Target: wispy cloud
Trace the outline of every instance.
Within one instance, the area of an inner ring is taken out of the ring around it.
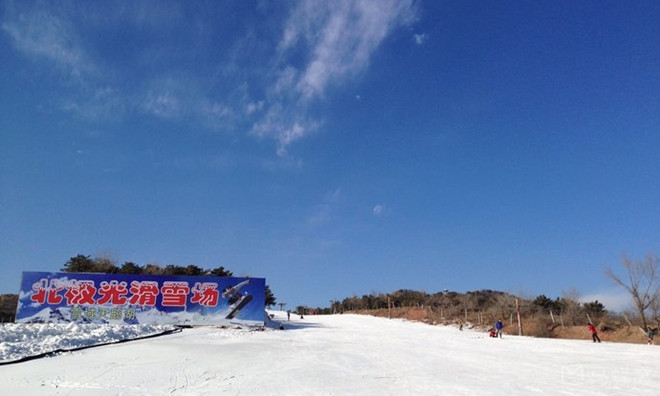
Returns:
[[[199,123],[212,130],[217,129],[231,129],[238,116],[234,107],[219,101],[211,99],[199,82],[196,78],[188,75],[173,74],[169,76],[156,78],[149,82],[141,95],[139,107],[144,113],[163,119],[188,119]],[[251,105],[256,109],[259,103]]]
[[[75,117],[87,121],[94,121],[119,118],[123,115],[126,110],[126,103],[121,94],[111,87],[97,87],[99,88],[85,89],[79,97],[63,99],[60,108],[66,112],[73,114]]]
[[[47,3],[6,2],[0,28],[17,51],[36,61],[43,61],[74,83],[57,94],[56,108],[88,122],[101,121],[137,113],[168,120],[190,121],[212,130],[243,130],[251,135],[274,140],[279,160],[286,158],[290,146],[319,129],[324,123],[318,105],[331,94],[331,89],[343,86],[368,70],[374,51],[399,27],[411,24],[417,18],[413,0],[312,0],[293,3],[293,8],[285,12],[276,34],[273,25],[263,28],[247,24],[244,30],[236,29],[228,39],[227,53],[209,54],[209,44],[215,35],[213,20],[198,12],[154,2],[128,3],[119,7],[82,5],[78,7],[52,5]],[[124,35],[134,38],[133,47],[122,53],[122,61],[115,59],[115,51],[107,49],[109,43],[123,39]],[[193,70],[187,66],[199,58],[205,58],[204,66]],[[182,39],[162,40],[165,28],[168,35]]]
[[[280,51],[285,52],[291,49],[292,45],[301,41],[309,47],[309,55],[295,83],[295,88],[298,92],[303,103],[324,95],[325,91],[331,82],[341,82],[366,68],[374,51],[394,28],[411,20],[411,3],[402,1],[355,1],[348,0],[329,2],[306,2],[293,12],[286,29],[284,39],[280,46]]]
[[[374,216],[379,217],[385,214],[387,209],[386,205],[384,204],[378,204],[376,205],[375,205],[372,211]]]
[[[103,77],[106,73],[103,69],[89,54],[88,42],[83,39],[72,20],[71,9],[66,7],[51,7],[49,3],[7,2],[5,6],[1,29],[7,36],[15,49],[39,66],[40,70],[52,70],[58,74],[58,79],[63,82],[63,89],[57,94],[53,108],[69,114],[78,119],[91,122],[119,118],[125,113],[128,102],[121,92]]]
[[[312,215],[307,217],[307,224],[311,226],[319,226],[327,223],[331,221],[333,209],[342,202],[342,190],[338,188],[325,194],[322,204],[318,205]]]
[[[414,38],[415,42],[417,45],[421,45],[425,43],[428,39],[428,35],[425,33],[421,33],[423,34],[414,34]]]
[[[286,23],[277,51],[278,65],[273,73],[274,82],[268,90],[267,111],[253,126],[253,132],[261,136],[273,136],[278,142],[278,155],[285,156],[289,145],[317,129],[320,122],[309,117],[309,111],[314,102],[324,97],[329,87],[342,84],[367,68],[373,53],[383,41],[395,28],[412,22],[414,18],[412,1],[386,0],[376,1],[364,0],[360,1],[343,0],[339,1],[313,1],[301,2],[291,13]]]
[[[116,66],[103,61],[104,51],[100,51],[96,39],[103,34],[88,34],[101,27],[108,32],[118,26],[157,29],[167,28],[167,21],[177,20],[180,11],[170,6],[144,2],[134,5],[129,3],[121,6],[92,5],[85,3],[73,7],[69,4],[38,2],[7,1],[3,5],[3,13],[0,31],[6,34],[15,49],[36,63],[40,70],[53,70],[59,74],[66,87],[60,91],[54,107],[79,119],[91,122],[120,118],[128,111],[142,111],[160,117],[174,117],[185,113],[178,94],[142,85],[121,86],[127,80]],[[212,117],[217,117],[217,108],[200,106],[200,113],[209,111]],[[43,68],[39,61],[47,65]]]
[[[14,14],[11,9],[6,10],[14,18],[6,18],[2,24],[2,30],[11,37],[11,41],[15,48],[25,54],[37,58],[42,58],[55,64],[71,77],[78,79],[95,68],[91,60],[87,57],[77,36],[66,20],[44,10],[33,10]]]
[[[144,110],[148,113],[150,113],[158,117],[167,118],[175,118],[183,114],[182,102],[176,95],[167,91],[158,92],[156,91],[152,91],[147,94],[144,104]]]

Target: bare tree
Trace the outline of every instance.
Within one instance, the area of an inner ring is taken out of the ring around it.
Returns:
[[[656,328],[660,326],[660,297],[659,295],[651,305],[650,308],[651,315],[656,323]]]
[[[495,297],[495,300],[492,308],[494,312],[494,316],[504,319],[512,318],[512,314],[514,310],[515,304],[515,297],[509,294],[500,294]]]
[[[649,307],[656,307],[659,298],[660,290],[659,275],[660,277],[660,259],[656,256],[649,253],[644,261],[633,261],[624,256],[622,264],[626,271],[626,276],[622,277],[615,273],[611,268],[607,268],[605,272],[606,276],[625,289],[633,299],[634,305],[641,319],[643,329],[647,332],[648,326],[646,312]]]

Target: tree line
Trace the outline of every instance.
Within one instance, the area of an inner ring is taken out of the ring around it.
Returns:
[[[553,325],[558,323],[574,326],[613,317],[617,320],[623,318],[628,324],[632,325],[629,315],[643,331],[660,328],[660,258],[654,254],[649,254],[642,260],[634,260],[624,256],[621,263],[622,269],[616,271],[611,268],[605,268],[605,276],[627,292],[632,301],[632,311],[619,314],[607,311],[603,303],[597,301],[581,302],[579,292],[574,289],[564,292],[562,296],[552,299],[544,295],[539,295],[533,298],[526,298],[499,291],[487,290],[469,291],[464,294],[447,290],[430,294],[426,292],[402,289],[389,293],[374,293],[358,296],[347,297],[341,300],[332,300],[329,307],[310,308],[303,306],[297,307],[298,312],[311,311],[323,314],[403,308],[426,308],[437,320],[473,320],[480,321],[512,317],[518,308],[521,314],[527,318],[544,316]]]
[[[177,265],[167,265],[163,267],[156,264],[139,265],[131,261],[124,262],[121,266],[117,266],[114,261],[106,257],[102,257],[92,258],[87,255],[79,254],[67,260],[61,270],[62,272],[79,273],[83,272],[94,273],[119,274],[150,275],[185,276],[201,276],[232,277],[234,276],[232,272],[222,266],[211,269],[204,269],[198,266],[194,265],[181,266]],[[265,285],[265,306],[272,306],[276,304],[276,298],[268,285]]]
[[[594,319],[598,319],[607,314],[604,304],[596,300],[582,303],[576,299],[580,296],[573,291],[560,298],[552,299],[544,295],[540,295],[534,298],[522,298],[502,291],[484,290],[470,291],[463,293],[447,290],[431,294],[423,291],[401,289],[388,294],[380,293],[367,294],[360,297],[354,296],[332,301],[330,307],[320,308],[306,308],[306,310],[326,314],[385,309],[410,308],[425,309],[438,314],[440,318],[457,319],[471,318],[480,315],[490,318],[503,318],[510,317],[516,310],[516,299],[519,300],[523,315],[542,313],[564,319],[571,325],[582,324],[588,315]]]
[[[117,266],[113,260],[106,257],[102,257],[92,258],[83,254],[79,254],[66,261],[61,271],[66,272],[120,274],[136,274],[182,276],[207,276],[230,277],[234,276],[232,272],[226,269],[222,266],[212,269],[204,269],[195,265],[182,266],[176,265],[168,265],[163,267],[157,264],[153,264],[139,265],[131,261],[124,262],[121,266]]]

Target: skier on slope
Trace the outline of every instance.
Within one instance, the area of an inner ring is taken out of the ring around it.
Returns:
[[[654,343],[654,336],[658,329],[656,328],[651,328],[649,327],[646,333],[647,337],[647,344],[649,345],[653,345]]]
[[[601,341],[598,335],[597,329],[595,327],[592,323],[588,323],[590,324],[587,326],[589,331],[591,332],[593,341],[594,343],[596,342],[600,343]]]
[[[495,324],[494,328],[495,327],[497,335],[500,338],[502,338],[502,334],[503,324],[501,320],[498,320]]]

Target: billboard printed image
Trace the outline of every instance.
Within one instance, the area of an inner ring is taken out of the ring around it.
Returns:
[[[166,324],[189,325],[226,325],[239,324],[251,326],[263,326],[265,310],[265,278],[175,276],[78,273],[23,272],[16,315],[16,323],[60,323],[75,322],[105,324]]]

